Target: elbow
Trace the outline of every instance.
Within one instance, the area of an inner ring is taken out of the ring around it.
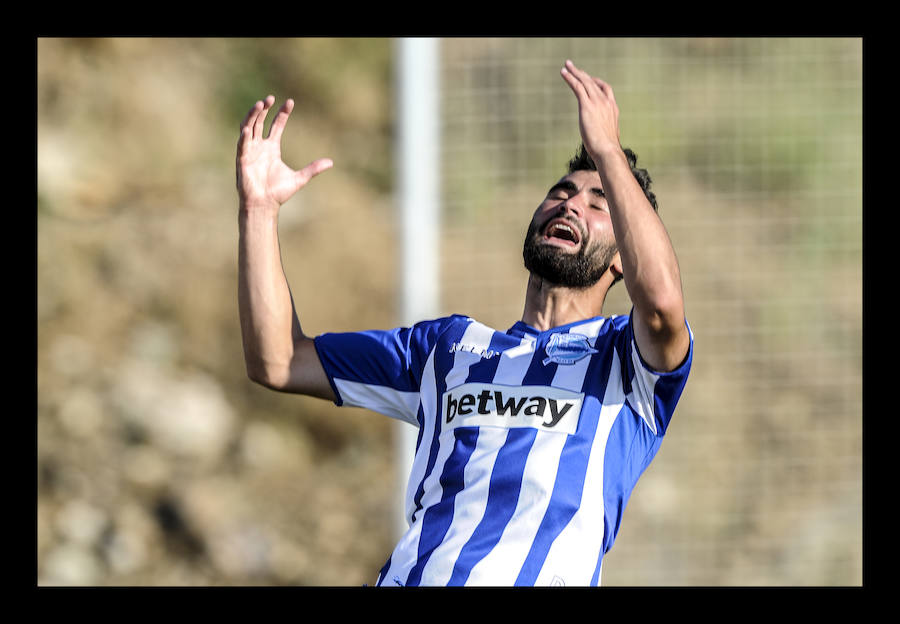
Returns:
[[[261,363],[257,363],[247,362],[246,367],[247,378],[254,383],[268,389],[277,391],[283,388],[286,380],[284,375],[277,372],[271,367]]]
[[[261,368],[248,365],[246,369],[247,376],[250,381],[264,387],[270,388],[271,384],[269,378]]]
[[[318,358],[315,353],[312,339],[302,338],[293,345],[290,352],[282,352],[273,356],[265,356],[257,352],[245,353],[246,374],[251,381],[268,389],[281,392],[296,392],[304,394],[306,381],[310,375],[309,371],[313,362],[318,363]]]
[[[267,379],[263,373],[257,370],[247,367],[247,376],[250,381],[261,386],[268,387]]]

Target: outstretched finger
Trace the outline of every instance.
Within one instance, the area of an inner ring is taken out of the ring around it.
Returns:
[[[587,72],[576,67],[571,60],[566,60],[566,69],[580,81],[586,93],[590,96],[596,96],[599,92],[608,97],[611,97],[611,89],[608,84],[601,80],[592,76]]]
[[[580,97],[587,94],[583,83],[568,67],[564,66],[561,70],[561,74],[563,78],[573,91],[577,97]]]
[[[564,69],[582,84],[586,91],[593,83],[591,76],[584,71],[578,68],[571,60],[567,60],[565,64]]]
[[[262,101],[257,101],[250,109],[241,123],[240,126],[241,130],[249,125],[251,125],[253,120],[258,113],[262,106]]]
[[[248,114],[248,116],[244,124],[248,131],[250,139],[254,138],[254,131],[260,115],[265,110],[265,104],[263,100],[258,100]]]
[[[263,100],[262,106],[253,123],[253,138],[262,138],[264,122],[269,110],[274,103],[274,96],[270,95]]]
[[[305,167],[296,172],[296,178],[301,187],[314,177],[325,171],[333,166],[333,160],[326,158],[313,161]]]
[[[287,121],[294,107],[294,101],[291,99],[287,99],[280,109],[273,122],[269,134],[269,138],[279,142]]]
[[[237,147],[237,156],[240,157],[243,155],[249,145],[251,130],[247,125],[242,125],[240,131]]]

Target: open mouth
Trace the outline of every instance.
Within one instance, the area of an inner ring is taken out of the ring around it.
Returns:
[[[544,236],[545,240],[557,242],[572,246],[576,246],[580,241],[580,235],[578,229],[562,218],[550,221],[544,228]]]

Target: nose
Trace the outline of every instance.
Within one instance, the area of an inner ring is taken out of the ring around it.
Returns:
[[[584,211],[583,202],[581,199],[581,194],[577,194],[569,197],[559,205],[558,214],[563,215],[571,211],[576,217],[580,217]]]

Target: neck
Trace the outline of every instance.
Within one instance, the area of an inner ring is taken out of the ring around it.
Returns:
[[[540,331],[544,331],[556,327],[602,315],[602,309],[610,283],[606,275],[595,285],[586,289],[573,289],[550,283],[537,276],[530,274],[527,287],[522,321]]]

